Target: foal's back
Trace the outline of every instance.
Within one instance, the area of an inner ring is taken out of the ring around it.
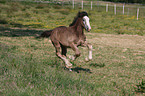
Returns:
[[[69,47],[70,43],[74,42],[75,41],[75,37],[76,37],[74,33],[73,35],[73,30],[69,27],[63,26],[59,26],[61,27],[58,27],[54,29],[53,30],[53,31],[50,38],[51,38],[52,42],[54,43],[58,43],[58,42],[63,45]]]

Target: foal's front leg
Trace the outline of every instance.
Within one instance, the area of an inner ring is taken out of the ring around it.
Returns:
[[[89,61],[92,60],[92,50],[93,48],[91,44],[86,42],[85,40],[85,44],[84,42],[83,46],[87,46],[88,50],[88,55],[89,53],[88,59],[86,56],[85,61]]]

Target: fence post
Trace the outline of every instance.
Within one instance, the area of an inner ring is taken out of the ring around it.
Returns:
[[[108,12],[108,4],[106,4],[106,12]]]
[[[83,8],[83,0],[82,1],[82,10]]]
[[[124,14],[124,7],[125,7],[123,3],[123,16]]]
[[[137,19],[138,21],[139,12],[139,8],[137,8]]]
[[[128,11],[127,15],[129,15],[129,13],[130,9],[128,7]]]
[[[73,0],[72,5],[73,3],[73,10],[74,8],[74,0]]]
[[[92,9],[92,0],[91,2],[91,11]]]
[[[114,6],[114,12],[116,16],[116,3]]]
[[[100,11],[99,5],[100,7],[98,0],[97,1],[97,10]]]

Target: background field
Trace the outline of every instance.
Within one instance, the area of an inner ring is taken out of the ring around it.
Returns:
[[[47,96],[95,96],[106,95],[113,96],[120,95],[118,96],[126,95],[145,95],[144,85],[145,75],[145,29],[144,25],[145,19],[141,18],[137,21],[135,16],[119,15],[115,15],[111,13],[107,13],[99,11],[86,9],[83,9],[89,13],[92,30],[90,33],[85,32],[87,39],[93,46],[93,60],[89,62],[85,62],[84,60],[87,54],[87,48],[80,48],[82,53],[80,58],[73,62],[73,72],[69,72],[68,70],[64,69],[64,63],[55,56],[55,52],[54,48],[51,43],[50,39],[46,38],[42,39],[36,39],[35,37],[42,33],[44,30],[48,30],[63,25],[68,26],[76,15],[78,11],[82,11],[80,7],[73,9],[68,6],[64,6],[56,4],[49,4],[21,2],[0,2],[0,69],[0,77],[1,75],[0,83],[0,95],[11,96],[40,96],[38,95]],[[69,50],[68,55],[72,55],[74,54],[72,50]]]

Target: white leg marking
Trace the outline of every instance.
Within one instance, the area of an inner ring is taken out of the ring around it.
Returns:
[[[68,61],[69,60],[63,57],[61,57],[64,61],[67,67],[71,67],[73,65]]]
[[[93,59],[92,58],[92,44],[89,49],[89,60]]]
[[[75,56],[69,56],[69,59],[74,60],[75,60]]]
[[[87,62],[91,60],[92,60],[92,45],[87,45],[88,47],[88,55],[89,53],[88,59],[86,56],[85,61]]]

